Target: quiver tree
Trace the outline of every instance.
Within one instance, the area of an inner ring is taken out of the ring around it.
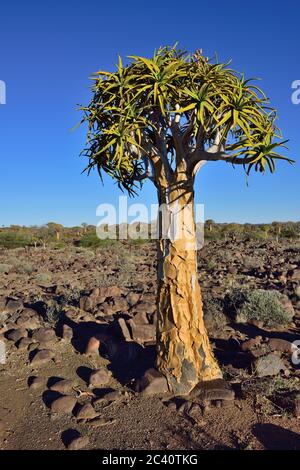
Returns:
[[[229,68],[227,64],[215,63],[202,56],[201,50],[190,56],[174,47],[160,48],[151,59],[131,55],[129,64],[124,66],[120,58],[115,72],[98,71],[94,76],[93,96],[89,105],[81,108],[84,112],[84,119],[88,124],[87,146],[83,153],[89,160],[87,171],[95,167],[101,176],[103,171],[115,179],[120,188],[133,195],[146,179],[150,179],[156,188],[159,204],[163,206],[159,219],[158,264],[157,369],[166,376],[170,387],[177,394],[187,394],[198,382],[219,378],[222,374],[212,352],[203,320],[201,293],[197,278],[196,242],[194,215],[194,180],[201,166],[208,161],[222,161],[235,165],[243,165],[248,176],[251,169],[263,172],[268,169],[273,173],[276,160],[286,158],[277,153],[277,148],[283,145],[280,133],[275,124],[276,111],[269,107],[265,94],[241,75]]]
[[[61,235],[63,229],[63,225],[53,222],[49,222],[48,221],[47,226],[50,232],[51,233],[55,234],[56,240],[59,241],[60,241]]]

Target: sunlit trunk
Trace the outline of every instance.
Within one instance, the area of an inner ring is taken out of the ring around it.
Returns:
[[[157,334],[157,367],[167,378],[170,387],[175,394],[182,395],[189,393],[194,386],[199,382],[223,377],[212,352],[203,319],[202,301],[200,288],[197,275],[197,262],[196,239],[194,216],[194,195],[192,187],[183,183],[163,192],[159,191],[159,203],[164,205],[164,209],[160,213],[158,251],[158,311]]]

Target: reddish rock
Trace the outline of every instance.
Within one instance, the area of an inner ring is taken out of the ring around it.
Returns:
[[[90,311],[94,308],[95,304],[95,303],[94,299],[88,296],[82,296],[80,299],[80,309],[84,310],[85,311]]]
[[[70,450],[79,450],[84,448],[88,446],[89,444],[89,438],[86,436],[80,436],[75,438],[68,444],[67,449]]]
[[[106,369],[107,368],[102,367],[102,368],[96,370],[91,373],[89,379],[89,386],[94,387],[102,386],[103,385],[107,384],[110,380],[110,375]]]
[[[28,333],[26,329],[24,328],[17,328],[19,329],[10,330],[6,336],[8,340],[16,342],[22,338],[24,338],[28,336]]]
[[[146,312],[140,312],[134,315],[134,323],[137,325],[145,325],[149,324],[148,318]]]
[[[99,415],[99,412],[98,414],[90,403],[87,403],[80,408],[76,415],[76,418],[80,420],[86,420],[93,419]]]
[[[109,286],[107,287],[100,287],[99,290],[99,296],[102,297],[106,298],[113,297],[111,298],[118,297],[122,294],[122,290],[117,286]]]
[[[119,326],[121,330],[123,336],[126,341],[130,341],[132,340],[131,335],[126,322],[123,318],[119,318],[118,321]]]
[[[52,360],[54,356],[54,354],[51,350],[45,349],[43,350],[37,350],[36,354],[34,356],[31,361],[31,365],[37,367],[46,364]]]
[[[35,313],[31,316],[25,315],[25,310],[21,315],[16,322],[17,325],[21,327],[25,328],[29,330],[34,330],[40,328],[41,324],[40,320],[38,316],[34,310],[33,312]],[[30,310],[32,309],[28,309],[26,310]]]
[[[42,377],[31,377],[29,380],[30,384],[29,386],[30,390],[34,390],[34,391],[45,387],[46,381],[46,379]]]
[[[128,304],[125,298],[119,297],[114,299],[114,308],[115,312],[122,312],[120,311],[126,312],[128,309]]]
[[[243,342],[241,346],[241,349],[244,351],[250,351],[255,348],[259,346],[260,346],[261,342],[261,337],[256,337]]]
[[[131,307],[137,304],[141,297],[141,295],[133,292],[131,292],[127,294],[126,299],[128,303],[129,306]]]
[[[31,338],[25,337],[20,339],[17,344],[18,349],[22,350],[26,350],[33,342]]]
[[[41,343],[49,343],[55,340],[56,339],[56,335],[54,329],[50,328],[39,328],[38,330],[34,331],[33,335],[32,333],[32,338],[37,341]]]
[[[100,340],[95,337],[91,337],[89,340],[85,350],[86,355],[87,354],[99,354],[100,342]]]
[[[20,311],[23,307],[23,303],[21,300],[9,299],[6,304],[5,309],[7,311],[10,313],[14,313]]]
[[[50,387],[50,390],[55,391],[64,395],[67,394],[71,393],[73,391],[74,383],[72,380],[68,379],[62,379],[58,381]]]
[[[69,326],[65,324],[63,324],[62,329],[62,338],[67,341],[71,341],[73,337],[73,329]]]
[[[292,272],[291,276],[291,280],[294,281],[300,281],[300,268],[297,269],[296,269]]]
[[[279,351],[285,353],[291,353],[291,351],[292,343],[286,340],[278,338],[270,338],[268,344],[271,350],[274,351]]]
[[[151,342],[155,341],[156,335],[156,327],[152,324],[137,324],[134,317],[134,319],[130,319],[128,322],[130,326],[132,332],[132,336],[133,340],[139,343],[142,343]]]
[[[148,369],[142,378],[137,380],[135,387],[136,391],[144,395],[148,395],[163,394],[168,392],[169,390],[166,378],[158,371],[154,369]]]
[[[63,396],[53,401],[51,405],[51,410],[53,413],[64,414],[72,414],[72,412],[77,402],[76,398],[72,396]]]

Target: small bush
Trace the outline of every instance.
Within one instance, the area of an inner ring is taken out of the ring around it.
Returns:
[[[39,282],[46,283],[51,282],[51,275],[47,273],[40,273],[36,275],[36,281]]]
[[[0,274],[7,274],[12,270],[13,266],[8,264],[1,263],[0,266]]]
[[[223,311],[223,305],[221,300],[213,297],[210,293],[203,293],[203,305],[204,319],[205,325],[208,331],[212,333],[219,330],[226,325],[229,321]]]
[[[137,246],[142,245],[148,242],[150,240],[142,238],[141,238],[138,238],[134,239],[129,239],[129,243],[132,245],[136,246],[137,244]]]
[[[287,311],[283,306],[281,302],[282,296],[279,292],[273,290],[269,291],[258,289],[252,290],[235,288],[225,296],[225,308],[228,314],[233,317],[238,322],[244,323],[250,320],[254,320],[262,321],[267,326],[278,326],[287,324],[290,320],[290,317]]]
[[[62,305],[59,304],[54,301],[52,301],[48,306],[47,304],[46,312],[45,314],[47,322],[52,325],[53,325],[57,324],[60,319],[63,312],[63,309]]]
[[[18,264],[20,265],[16,266],[16,272],[20,274],[32,274],[34,271],[35,270],[33,266],[29,263],[24,263],[22,264]]]
[[[117,240],[107,239],[99,239],[96,233],[94,232],[89,232],[82,237],[79,242],[79,246],[85,248],[94,248],[109,247],[117,243]]]
[[[6,232],[2,232],[4,233],[0,233],[0,246],[10,249],[13,249],[28,246],[31,242],[30,237],[16,233]]]

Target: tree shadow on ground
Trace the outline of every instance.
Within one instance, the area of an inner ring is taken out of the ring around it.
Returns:
[[[154,367],[156,356],[155,345],[143,346],[134,341],[126,341],[122,336],[122,332],[116,318],[108,324],[104,324],[91,321],[78,323],[63,316],[58,324],[56,329],[59,336],[62,329],[62,325],[65,324],[72,328],[73,336],[71,343],[75,350],[81,354],[85,354],[89,340],[93,337],[97,338],[100,342],[99,351],[100,356],[107,358],[110,362],[107,367],[112,373],[115,378],[123,385],[127,384],[133,380],[141,377],[147,369]],[[87,383],[90,374],[92,370],[85,367],[81,367],[77,370],[77,374]]]
[[[262,336],[262,338],[277,338],[286,340],[292,342],[299,339],[299,333],[295,333],[290,331],[279,331],[275,330],[271,331],[251,325],[242,323],[235,323],[230,325],[233,328],[241,333],[246,334],[250,338],[254,338],[257,336]]]
[[[254,435],[264,446],[266,450],[300,450],[300,434],[294,432],[273,424],[267,423],[262,423],[253,425],[252,431]]]

